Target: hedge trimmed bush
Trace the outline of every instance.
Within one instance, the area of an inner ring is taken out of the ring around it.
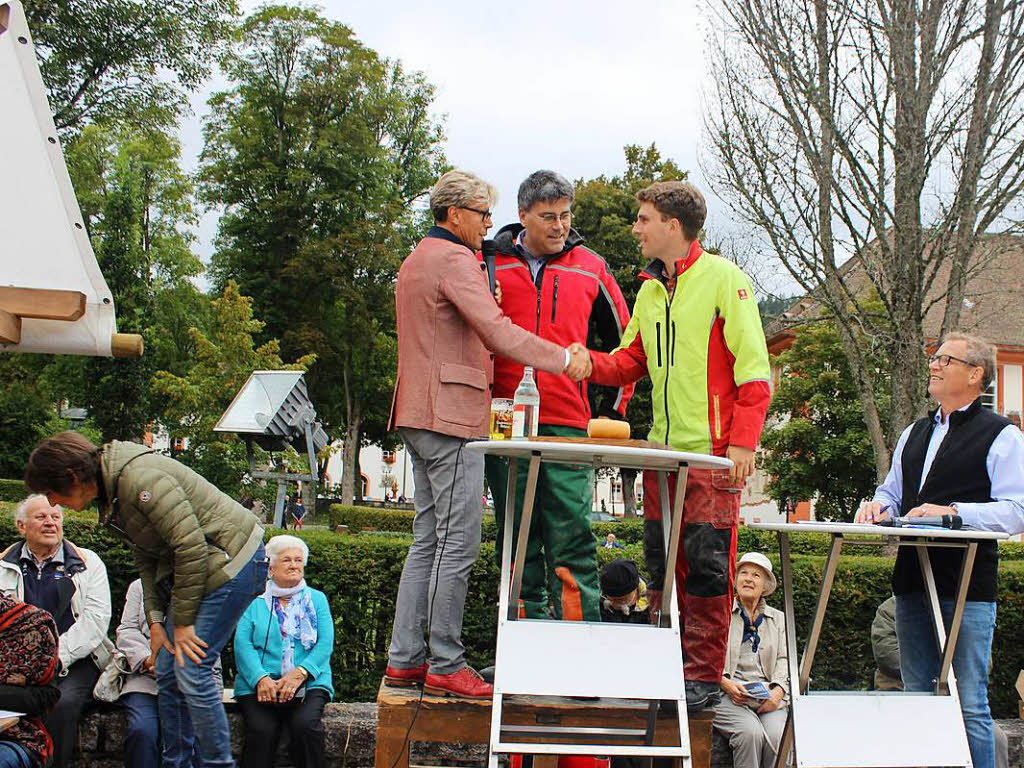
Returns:
[[[340,524],[348,525],[354,533],[366,528],[399,533],[412,533],[413,510],[364,507],[334,504],[330,508],[330,527]],[[599,541],[603,541],[612,532],[620,544],[642,544],[644,520],[640,519],[625,519],[614,521],[592,523],[592,530]],[[778,539],[776,533],[743,526],[738,531],[738,552],[756,551],[769,552],[778,551]],[[794,554],[826,556],[830,543],[830,536],[809,531],[790,535],[790,550]],[[1024,560],[1024,542],[1002,542],[1000,546],[1000,555],[1002,560]],[[482,526],[482,540],[493,541],[497,538],[494,517],[485,516]]]
[[[350,701],[373,701],[385,667],[398,583],[409,544],[408,536],[342,536],[326,531],[301,531],[296,533],[308,543],[311,555],[306,575],[309,583],[327,594],[337,630],[332,666],[338,699]],[[841,560],[812,673],[812,689],[866,689],[875,668],[870,647],[870,626],[877,605],[888,596],[892,559],[858,555]],[[1016,694],[1012,685],[1024,662],[1024,648],[1018,641],[1018,628],[1024,624],[1024,562],[1020,562],[1021,545],[1002,545],[1007,555],[1000,566],[998,617],[993,646],[994,666],[990,695],[994,715],[1005,718],[1016,714]],[[498,576],[493,543],[485,541],[471,575],[463,631],[469,662],[478,667],[493,663],[497,602]],[[100,553],[107,566],[113,600],[114,627],[122,609],[126,587],[137,574],[127,546],[101,527],[93,514],[69,515],[64,524],[67,538]],[[819,555],[794,555],[794,582],[799,640],[802,649],[819,588],[824,560]],[[767,550],[778,568],[773,536],[747,529],[741,532],[742,547]],[[642,542],[626,542],[624,550],[597,548],[600,564],[625,556],[642,564]],[[11,515],[12,505],[0,503],[0,543],[4,548],[17,538]],[[829,538],[819,533],[796,536],[799,547],[821,551]],[[224,659],[226,677],[233,677],[233,662],[229,648]],[[781,590],[769,602],[781,608]]]
[[[0,479],[0,501],[18,503],[30,493],[21,479]]]
[[[330,507],[329,514],[330,528],[340,525],[347,525],[352,533],[356,533],[365,529],[411,534],[413,530],[414,510],[379,508],[335,504]],[[494,541],[496,537],[496,526],[493,516],[487,514],[482,521],[482,541]]]

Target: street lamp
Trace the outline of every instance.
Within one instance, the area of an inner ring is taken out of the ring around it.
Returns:
[[[310,483],[314,491],[318,482],[316,452],[328,444],[329,439],[318,421],[301,371],[254,371],[214,427],[214,431],[239,434],[246,444],[251,476],[256,479],[277,480],[278,486],[274,515],[274,524],[280,527],[283,523],[284,503],[288,481],[302,481]],[[306,452],[309,464],[309,473],[268,472],[257,470],[252,446],[254,442],[268,452],[282,451],[290,444],[300,453]]]

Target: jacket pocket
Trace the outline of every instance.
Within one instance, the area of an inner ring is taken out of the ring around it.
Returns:
[[[657,363],[658,367],[662,367],[662,350],[661,327],[661,322],[656,322],[656,336],[657,358]]]
[[[482,370],[454,363],[441,363],[439,382],[435,404],[436,416],[441,420],[465,426],[475,427],[486,421],[487,391],[488,387],[487,374]]]

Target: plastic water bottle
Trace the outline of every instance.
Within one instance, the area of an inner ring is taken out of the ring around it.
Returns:
[[[538,431],[540,404],[540,395],[534,379],[534,368],[527,365],[524,369],[524,374],[514,394],[513,403],[513,414],[512,439],[535,437]]]

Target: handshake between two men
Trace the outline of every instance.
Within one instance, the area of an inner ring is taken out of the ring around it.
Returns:
[[[575,342],[568,347],[570,355],[570,360],[565,372],[572,380],[578,382],[588,378],[592,374],[593,367],[589,351],[586,346],[578,342]]]

